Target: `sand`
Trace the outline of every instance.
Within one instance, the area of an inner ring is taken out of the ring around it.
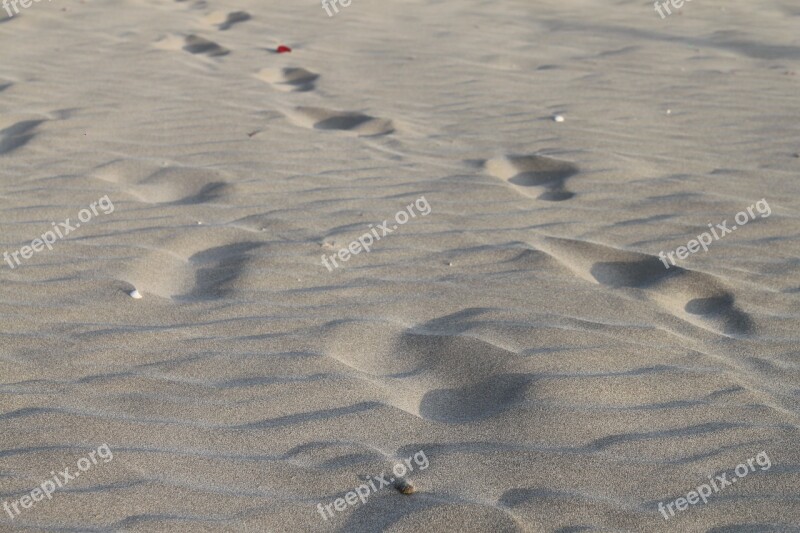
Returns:
[[[799,282],[800,10],[792,0],[695,0],[662,20],[649,2],[356,0],[330,18],[317,1],[56,0],[31,4],[10,18],[0,9],[0,252],[18,252],[19,265],[0,264],[0,504],[16,502],[105,443],[114,454],[15,515],[0,508],[0,531],[271,531],[629,531],[800,532],[800,332]],[[707,498],[665,519],[660,508],[763,453],[770,461]],[[673,251],[750,207],[753,218],[666,269],[658,254]],[[384,486],[351,505],[346,495],[407,459],[409,494]],[[73,230],[45,246],[42,240],[69,218]],[[348,505],[322,516],[340,497]]]

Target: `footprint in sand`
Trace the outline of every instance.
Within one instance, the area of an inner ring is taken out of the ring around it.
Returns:
[[[313,90],[319,75],[303,68],[288,68],[272,69],[269,68],[260,70],[256,77],[268,83],[277,89],[282,91],[293,92],[303,92]]]
[[[120,184],[124,190],[142,202],[181,205],[199,204],[217,200],[229,194],[233,188],[228,182],[228,176],[222,171],[197,167],[171,166],[164,167],[152,162],[144,160],[125,159],[113,161],[96,168],[92,176],[105,181]]]
[[[229,13],[221,12],[216,12],[211,14],[204,18],[204,22],[210,25],[216,26],[219,30],[224,31],[229,29],[234,25],[251,19],[251,15],[244,11],[238,11]]]
[[[546,238],[535,246],[550,255],[582,278],[614,288],[630,288],[640,290],[649,298],[658,303],[670,313],[699,327],[727,335],[745,335],[754,332],[753,320],[735,305],[735,298],[720,281],[710,275],[673,266],[668,271],[656,256],[621,250],[589,242],[557,238]]]
[[[144,251],[137,258],[120,263],[120,279],[134,287],[140,292],[178,301],[212,300],[226,298],[239,291],[246,293],[249,281],[246,276],[253,276],[253,252],[264,244],[252,241],[230,242],[233,232],[224,228],[209,229],[199,226],[187,230],[183,235],[165,240],[144,243]]]
[[[288,118],[297,124],[306,127],[322,130],[335,130],[347,132],[362,136],[373,136],[389,134],[396,130],[391,120],[378,118],[356,112],[346,112],[314,107],[298,107],[292,112],[287,114]]]
[[[466,423],[499,415],[523,401],[534,380],[530,374],[520,370],[521,359],[517,354],[470,335],[474,317],[481,315],[481,310],[467,310],[439,318],[410,329],[391,323],[377,323],[373,321],[337,321],[324,325],[318,335],[327,341],[329,356],[341,363],[343,367],[379,390],[386,403],[425,419],[451,423]]]
[[[155,47],[165,50],[182,50],[194,54],[200,54],[212,57],[217,57],[226,55],[231,52],[217,43],[196,35],[192,34],[187,36],[177,35],[170,35],[163,38],[155,43]]]
[[[566,180],[579,172],[578,167],[572,163],[544,156],[531,155],[527,156],[504,156],[491,159],[483,162],[484,169],[491,175],[509,183],[519,192],[525,195],[548,201],[563,201],[573,197],[574,193],[566,190],[564,186]]]
[[[193,34],[186,37],[183,49],[193,54],[203,54],[214,57],[226,55],[231,51],[214,42]]]

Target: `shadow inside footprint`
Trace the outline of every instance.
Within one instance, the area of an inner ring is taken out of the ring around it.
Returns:
[[[35,135],[32,131],[45,120],[28,120],[16,123],[0,131],[0,155],[10,152],[27,144]]]
[[[290,67],[278,69],[271,68],[263,69],[257,74],[258,78],[272,85],[277,89],[285,91],[302,92],[309,91],[315,88],[315,83],[319,75],[306,69],[298,67]]]
[[[337,111],[329,109],[312,107],[297,107],[294,116],[297,121],[303,125],[312,127],[319,130],[332,130],[348,132],[363,136],[374,136],[390,134],[396,130],[391,120],[373,117],[359,112]]]
[[[685,306],[685,311],[692,314],[699,315],[709,318],[715,318],[722,322],[723,326],[724,332],[728,334],[747,334],[752,332],[754,326],[752,320],[748,315],[736,308],[734,304],[735,298],[730,294],[724,294],[719,296],[706,298],[698,298],[690,300]]]
[[[671,267],[668,271],[659,259],[652,257],[637,261],[597,262],[592,267],[590,273],[599,283],[613,287],[627,287],[644,288],[662,281],[667,278],[681,275],[687,271],[679,267]]]
[[[224,297],[233,291],[232,282],[239,278],[246,264],[250,259],[247,253],[252,250],[261,246],[261,243],[253,242],[244,242],[212,248],[195,254],[188,260],[199,267],[195,274],[195,285],[191,292],[179,298],[184,300],[195,299],[211,299]]]
[[[328,130],[348,130],[353,129],[372,120],[372,117],[365,115],[355,115],[340,116],[332,117],[318,122],[313,126],[317,129]]]
[[[204,54],[213,57],[227,55],[230,51],[216,43],[195,35],[190,35],[185,38],[185,44],[182,49],[193,54]]]
[[[548,201],[562,201],[567,200],[575,196],[575,193],[568,191],[559,189],[559,190],[546,191],[538,196],[538,199]]]
[[[302,68],[285,68],[283,71],[284,79],[283,83],[292,86],[294,91],[301,92],[312,90],[314,88],[315,82],[319,77],[319,75]]]
[[[524,374],[499,374],[491,377],[483,382],[459,388],[433,390],[425,394],[420,404],[420,414],[426,418],[443,422],[460,423],[483,419],[500,413],[512,407],[524,397],[532,378]]]
[[[172,203],[176,205],[192,205],[211,201],[222,196],[225,191],[229,188],[229,184],[225,182],[213,182],[205,185],[196,193]]]
[[[536,199],[548,201],[562,201],[572,198],[575,194],[565,189],[565,181],[579,172],[578,167],[572,163],[544,156],[532,155],[528,156],[508,156],[492,159],[484,162],[485,169],[492,175],[520,187],[526,187],[545,189]]]

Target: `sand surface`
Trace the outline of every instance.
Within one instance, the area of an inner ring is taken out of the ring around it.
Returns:
[[[16,515],[0,509],[0,531],[112,532],[477,531],[800,532],[800,185],[800,8],[795,0],[695,0],[662,20],[649,2],[569,0],[357,0],[330,18],[317,0],[52,0],[0,17],[0,252],[18,252],[68,219],[81,225],[16,265],[0,262],[0,505],[19,500],[105,443],[114,455]],[[408,461],[414,495],[386,487],[323,519],[320,509],[421,451],[427,463]],[[763,452],[771,463],[665,520],[658,508]],[[659,258],[750,207],[753,219],[667,269]],[[366,234],[378,235],[370,247],[329,269],[322,262]]]

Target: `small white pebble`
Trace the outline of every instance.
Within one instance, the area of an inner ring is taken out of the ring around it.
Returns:
[[[671,109],[667,109],[666,112],[667,115],[670,115],[672,113]]]
[[[142,296],[138,291],[137,289],[134,289],[128,293],[130,297],[134,298],[135,299],[140,299],[143,297]]]
[[[565,121],[565,117],[561,115],[554,115],[553,120],[556,122],[563,122]]]

